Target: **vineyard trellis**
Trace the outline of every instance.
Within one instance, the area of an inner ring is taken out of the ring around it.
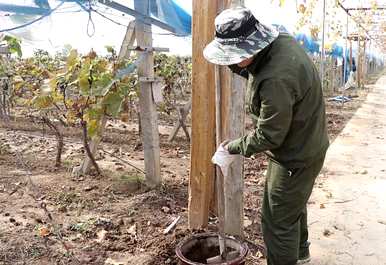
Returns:
[[[177,124],[169,139],[171,140],[181,127],[187,138],[191,137],[184,121],[193,105],[196,120],[209,120],[210,125],[205,128],[195,127],[193,131],[194,136],[205,143],[198,147],[193,141],[191,181],[199,183],[199,187],[195,187],[197,192],[193,200],[198,199],[189,205],[192,211],[190,216],[196,216],[191,219],[192,226],[203,225],[206,221],[209,210],[212,193],[212,180],[213,168],[208,159],[213,152],[213,124],[213,93],[207,92],[208,85],[213,84],[213,70],[206,66],[201,69],[202,45],[194,50],[195,70],[190,59],[158,54],[153,57],[155,52],[167,50],[152,47],[150,25],[144,23],[137,16],[137,20],[129,23],[123,47],[119,53],[108,47],[109,55],[105,57],[98,56],[94,51],[84,55],[79,54],[74,50],[68,50],[63,54],[58,54],[52,57],[47,52],[40,50],[36,51],[32,59],[14,59],[11,66],[15,70],[11,78],[2,76],[1,105],[0,115],[9,115],[10,105],[25,106],[34,117],[53,131],[58,143],[55,163],[58,168],[61,163],[61,153],[64,145],[63,130],[68,127],[75,127],[81,130],[83,137],[83,144],[86,156],[80,166],[74,169],[74,175],[87,174],[91,165],[99,174],[103,174],[94,157],[110,119],[134,120],[133,113],[139,113],[138,122],[141,128],[142,138],[147,179],[150,186],[157,186],[160,182],[159,139],[156,109],[161,113],[168,115],[177,110]],[[346,61],[346,51],[344,51],[344,64],[338,64],[338,60],[332,56],[314,58],[319,67],[324,69],[322,75],[326,91],[338,92],[337,87],[342,87],[345,81],[345,67],[352,67],[352,55],[349,62]],[[371,66],[370,60],[366,56],[366,32],[359,30],[352,40],[358,42],[357,62],[358,66],[357,74],[358,87],[360,87],[363,73],[379,70],[376,63]],[[320,29],[312,22],[308,20],[312,14],[316,1],[308,1],[306,5],[299,6],[298,11],[304,15],[299,23],[310,23],[310,34],[314,37],[318,37]],[[223,117],[243,123],[243,117],[235,116],[234,108],[242,109],[243,105],[240,100],[233,102],[224,102]],[[230,74],[225,69],[221,69],[221,85],[228,90],[224,93],[236,93],[229,88],[236,85],[243,86],[242,82]],[[240,227],[242,211],[242,196],[235,197],[229,196],[230,204],[238,213],[234,221],[235,226]],[[228,189],[235,193],[243,184],[228,181]],[[143,13],[147,10],[145,1],[138,0],[134,6]],[[236,137],[241,132],[230,129],[228,119],[224,133]],[[201,94],[190,91],[192,73]],[[163,101],[155,102],[156,95],[162,89]],[[242,174],[241,160],[234,170]],[[335,35],[344,28],[336,26]],[[17,42],[12,40],[10,44],[16,47]],[[209,7],[214,8],[214,3],[208,3]],[[229,4],[233,1],[225,1],[224,6]],[[188,98],[195,95],[192,103]],[[214,33],[207,31],[206,36]],[[202,77],[203,72],[209,74]],[[199,17],[206,21],[206,17]],[[163,82],[160,86],[160,77]]]

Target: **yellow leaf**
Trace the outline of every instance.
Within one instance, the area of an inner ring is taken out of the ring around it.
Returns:
[[[50,107],[52,105],[52,101],[50,97],[48,96],[35,96],[32,100],[32,104],[36,107],[40,109],[42,109]]]
[[[300,4],[298,8],[298,11],[303,14],[305,13],[306,9],[305,5],[304,4]]]
[[[74,50],[71,50],[69,55],[67,59],[67,68],[69,68],[75,65],[77,61],[78,53],[76,49],[72,49]]]
[[[87,129],[89,138],[90,137],[92,137],[96,135],[99,127],[99,124],[97,120],[90,120],[87,124]]]
[[[57,81],[56,78],[52,78],[49,82],[49,85],[52,91],[56,90],[57,85]]]

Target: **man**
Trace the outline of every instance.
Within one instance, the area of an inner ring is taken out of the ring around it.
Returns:
[[[258,22],[248,9],[239,7],[223,11],[215,20],[216,38],[204,49],[204,55],[207,60],[217,65],[228,65],[233,71],[248,78],[247,107],[255,125],[255,130],[244,136],[219,147],[218,152],[223,153],[225,147],[228,159],[237,153],[249,157],[254,154],[264,152],[268,155],[270,160],[268,165],[262,209],[262,227],[264,240],[267,248],[267,265],[292,265],[308,262],[310,258],[308,237],[306,205],[311,193],[315,179],[321,170],[329,143],[326,127],[324,101],[318,72],[312,62],[304,51],[291,36],[277,32]]]

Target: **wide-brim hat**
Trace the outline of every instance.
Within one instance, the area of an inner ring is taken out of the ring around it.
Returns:
[[[273,42],[278,37],[279,33],[278,31],[259,22],[253,15],[249,9],[242,7],[234,7],[236,8],[227,9],[222,12],[216,17],[215,21],[216,35],[214,40],[206,46],[203,52],[205,58],[210,62],[219,65],[227,65],[238,64],[246,59],[251,58]]]

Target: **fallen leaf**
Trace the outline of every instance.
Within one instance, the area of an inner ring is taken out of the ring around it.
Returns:
[[[127,265],[127,262],[123,261],[116,260],[109,258],[105,261],[105,264],[108,265]]]
[[[86,191],[90,191],[94,189],[96,187],[92,186],[87,186],[82,190]]]
[[[103,229],[101,230],[96,233],[97,235],[97,239],[95,241],[99,243],[103,241],[103,239],[104,241],[107,233],[107,231]]]
[[[322,202],[320,205],[320,209],[325,209],[325,206]]]
[[[247,217],[245,215],[244,220],[244,227],[248,227],[248,226],[252,225],[253,222]]]
[[[136,231],[136,224],[131,225],[133,226],[129,226],[131,227],[127,229],[127,233],[132,234],[130,235],[136,236],[137,232]]]
[[[162,211],[165,213],[169,213],[170,212],[170,208],[165,206],[163,208],[162,206]]]
[[[38,230],[40,237],[45,237],[49,235],[50,234],[50,230],[46,227],[44,226],[40,226]]]

